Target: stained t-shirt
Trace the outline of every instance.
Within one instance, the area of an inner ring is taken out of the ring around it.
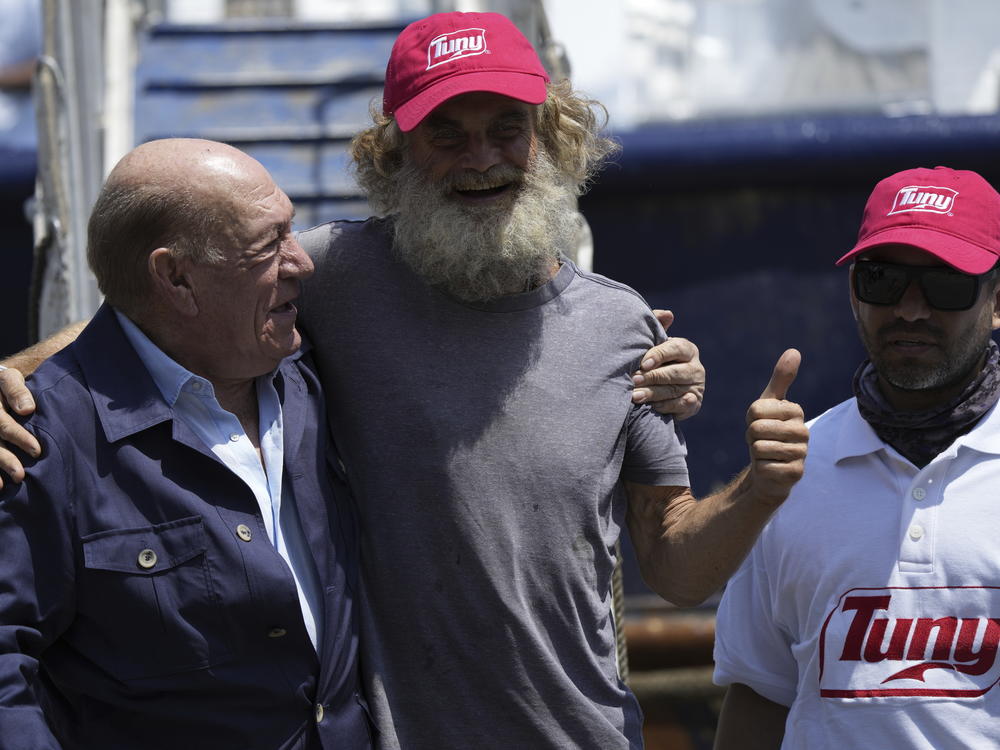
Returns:
[[[425,283],[393,254],[387,220],[324,224],[298,237],[317,265],[301,299],[302,325],[313,343],[329,406],[331,426],[358,503],[362,527],[362,571],[365,605],[362,626],[362,663],[382,747],[409,750],[455,748],[641,748],[641,716],[636,700],[617,676],[611,597],[614,545],[624,525],[626,504],[621,478],[650,485],[688,486],[684,446],[672,420],[631,402],[631,373],[663,333],[643,299],[628,287],[578,269],[567,259],[550,282],[532,291],[477,305],[461,303]]]

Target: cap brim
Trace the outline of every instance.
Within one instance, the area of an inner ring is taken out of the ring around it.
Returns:
[[[896,244],[910,246],[928,253],[964,273],[978,275],[987,272],[997,263],[998,255],[981,247],[950,234],[939,232],[923,227],[894,227],[870,236],[858,244],[836,262],[838,266],[850,261],[863,252],[876,247]]]
[[[441,80],[422,91],[405,103],[397,107],[393,114],[400,129],[405,132],[409,132],[418,126],[434,109],[450,99],[465,93],[478,92],[494,93],[531,104],[540,104],[545,101],[547,94],[545,78],[539,75],[508,71],[481,71],[466,73]]]

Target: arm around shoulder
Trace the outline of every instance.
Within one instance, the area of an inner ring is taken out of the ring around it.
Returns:
[[[86,322],[79,322],[66,327],[47,339],[1,361],[0,366],[6,369],[0,370],[0,471],[15,482],[21,482],[24,476],[23,466],[18,458],[9,448],[16,447],[36,458],[40,453],[40,446],[36,438],[23,428],[8,412],[12,412],[22,416],[29,416],[36,409],[33,398],[25,383],[25,376],[30,375],[47,359],[74,341],[86,325]],[[0,475],[0,489],[4,478]]]
[[[73,342],[87,325],[87,321],[81,321],[67,326],[46,339],[0,361],[0,366],[20,371],[25,376],[30,375],[47,359]]]
[[[734,683],[729,686],[723,703],[716,735],[714,750],[778,750],[782,744],[789,708],[766,699],[747,686],[739,683]]]

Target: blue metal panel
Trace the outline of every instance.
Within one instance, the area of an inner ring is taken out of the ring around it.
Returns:
[[[231,141],[267,138],[292,140],[317,137],[340,138],[349,137],[371,121],[368,117],[369,105],[381,100],[381,87],[353,88],[332,86],[328,87],[304,87],[215,89],[199,91],[183,90],[156,90],[144,92],[136,107],[135,133],[138,141],[168,136],[195,136]]]
[[[914,159],[929,167],[935,158],[953,163],[982,164],[983,155],[996,154],[995,144],[1000,143],[1000,116],[912,116],[893,118],[869,114],[836,114],[702,121],[644,127],[619,136],[626,150],[619,166],[608,170],[601,182],[631,190],[641,185],[674,186],[713,186],[768,183],[853,181],[884,170],[886,174],[916,165]]]
[[[350,159],[346,142],[314,141],[293,143],[255,143],[241,144],[241,148],[259,161],[269,170],[283,190],[291,196],[331,195],[360,196],[359,192],[349,172]]]
[[[203,137],[227,142],[245,149],[262,161],[299,207],[298,227],[305,216],[319,220],[338,214],[319,216],[319,206],[344,209],[348,218],[364,214],[364,205],[347,171],[346,145],[351,136],[370,122],[369,108],[380,103],[385,61],[402,25],[284,25],[264,22],[228,23],[216,26],[156,26],[149,29],[140,41],[140,60],[137,68],[135,130],[137,142],[164,137]]]
[[[140,63],[137,70],[138,86],[167,85],[228,84],[298,81],[325,83],[356,79],[381,82],[392,44],[401,27],[264,26],[248,30],[226,26],[195,27],[154,26],[142,42]]]

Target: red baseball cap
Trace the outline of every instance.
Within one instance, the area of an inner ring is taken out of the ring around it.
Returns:
[[[401,130],[405,132],[412,130],[435,108],[449,99],[468,92],[491,92],[532,104],[541,104],[546,97],[549,78],[532,45],[509,19],[497,13],[472,13],[450,12],[435,14],[411,24],[402,31],[394,44],[387,67],[383,101],[383,114],[394,116]]]
[[[933,169],[919,168],[903,171],[884,179],[877,184],[866,205],[857,243],[853,249],[837,261],[837,265],[844,264],[865,250],[887,244],[909,245],[929,253],[962,272],[976,275],[984,273],[994,266],[1000,256],[1000,194],[984,179],[974,171],[954,170],[940,166]]]

